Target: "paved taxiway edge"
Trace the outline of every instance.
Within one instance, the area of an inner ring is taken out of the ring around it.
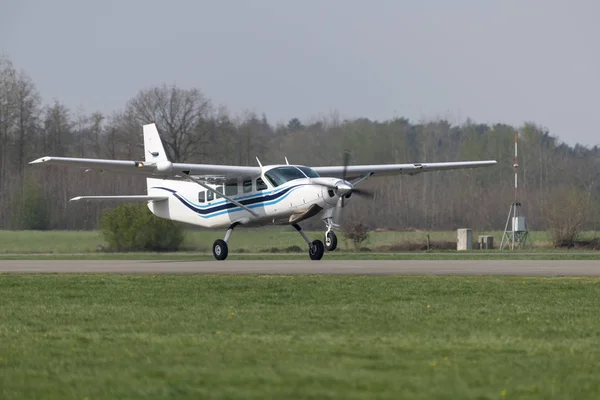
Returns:
[[[600,276],[600,261],[594,260],[455,260],[325,260],[319,261],[297,260],[191,261],[95,260],[0,260],[0,273],[75,273],[169,274],[325,274],[382,275],[511,275],[554,276],[558,275],[573,276]]]

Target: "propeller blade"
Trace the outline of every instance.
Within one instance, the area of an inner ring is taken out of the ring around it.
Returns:
[[[358,195],[361,196],[369,198],[374,198],[374,192],[364,189],[353,188],[353,193]]]
[[[344,167],[342,175],[342,180],[346,182],[347,174],[347,169],[350,162],[350,152],[346,149],[343,154],[343,167]],[[345,207],[345,196],[341,196],[340,201],[341,199],[341,207]]]
[[[335,210],[334,209],[334,214],[333,218],[334,220],[337,224],[341,224],[341,219],[343,204],[343,196],[338,199]]]
[[[343,180],[346,181],[347,171],[348,166],[350,161],[350,152],[346,150],[343,154],[343,168],[344,166],[342,177]]]

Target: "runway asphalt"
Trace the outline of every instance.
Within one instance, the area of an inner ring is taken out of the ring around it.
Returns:
[[[600,276],[600,261],[594,260],[587,261],[503,260],[420,260],[378,261],[359,260],[345,261],[341,260],[331,261],[289,260],[221,261],[105,261],[17,260],[0,260],[0,273],[107,273],[160,274],[343,274],[366,275],[509,275],[536,276]]]

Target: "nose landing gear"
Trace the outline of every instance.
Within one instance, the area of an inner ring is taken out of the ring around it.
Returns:
[[[328,251],[334,251],[337,247],[337,237],[333,230],[332,230],[325,233],[325,249]]]
[[[325,233],[324,239],[325,243],[325,249],[328,251],[333,251],[337,248],[338,240],[337,242],[337,237],[333,229],[334,224],[332,219],[331,218],[327,218],[325,222],[326,226],[327,226],[327,230]]]

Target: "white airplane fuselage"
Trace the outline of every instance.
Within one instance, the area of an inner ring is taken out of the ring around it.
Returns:
[[[321,219],[330,217],[339,199],[339,195],[321,184],[313,184],[309,178],[295,179],[274,187],[270,183],[265,190],[256,190],[256,179],[253,180],[252,190],[243,194],[243,185],[239,181],[237,194],[230,194],[230,197],[252,210],[257,216],[223,198],[215,198],[209,201],[206,197],[208,192],[196,183],[176,180],[148,178],[148,195],[164,196],[168,194],[168,199],[164,201],[150,201],[147,206],[156,216],[182,222],[209,228],[225,228],[237,222],[247,226],[258,226],[272,224],[286,224],[293,223],[289,217],[304,215],[312,209],[311,217],[318,215]],[[323,179],[330,179],[333,186],[340,178],[321,178],[321,183]],[[221,185],[208,185],[215,189]],[[204,192],[204,202],[199,199]]]

